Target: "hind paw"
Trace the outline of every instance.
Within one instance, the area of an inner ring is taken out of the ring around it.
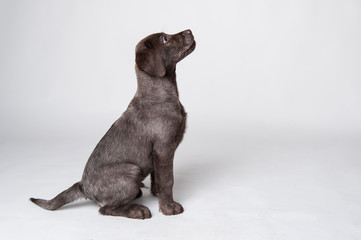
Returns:
[[[99,213],[103,215],[120,216],[136,219],[142,219],[151,218],[151,214],[150,210],[146,207],[142,205],[138,204],[128,204],[116,208],[107,206],[105,206],[99,209]]]

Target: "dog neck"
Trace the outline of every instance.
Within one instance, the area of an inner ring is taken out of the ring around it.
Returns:
[[[137,79],[137,83],[138,85],[136,95],[137,96],[147,99],[150,101],[162,101],[176,98],[178,100],[179,97],[177,84],[176,79],[175,67],[167,70],[166,75],[162,77],[153,76],[145,72],[140,70],[136,65],[135,68]]]

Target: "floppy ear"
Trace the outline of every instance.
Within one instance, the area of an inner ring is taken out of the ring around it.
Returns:
[[[160,54],[157,54],[155,50],[151,48],[145,48],[136,53],[136,64],[140,70],[144,71],[151,75],[159,77],[163,77],[166,73],[166,70],[163,61]]]

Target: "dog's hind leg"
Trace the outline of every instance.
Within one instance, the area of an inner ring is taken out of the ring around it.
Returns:
[[[98,203],[101,207],[99,212],[104,215],[120,216],[139,219],[150,218],[151,214],[148,208],[140,204],[130,203],[135,199],[141,196],[141,187],[143,187],[141,171],[139,167],[133,164],[127,163],[118,163],[116,164],[109,165],[98,170],[98,178],[92,178],[89,182],[85,180],[84,188],[87,193],[88,197]]]
[[[116,207],[110,206],[105,206],[100,208],[99,212],[103,215],[120,216],[137,219],[143,219],[150,218],[151,214],[150,210],[146,207],[140,204],[133,203],[130,203]]]
[[[140,219],[151,218],[151,213],[149,209],[141,204],[131,203],[132,200],[141,196],[142,193],[138,183],[128,176],[126,177],[127,181],[126,186],[120,189],[119,193],[113,192],[114,196],[118,197],[111,199],[106,200],[108,201],[103,201],[103,207],[100,208],[99,211],[102,215],[121,216],[131,218]],[[120,181],[124,181],[125,177],[120,177],[123,179]]]

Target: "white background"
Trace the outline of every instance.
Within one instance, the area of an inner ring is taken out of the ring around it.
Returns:
[[[0,190],[0,237],[6,239],[168,239],[361,239],[361,2],[348,0],[338,1],[129,1],[50,1],[0,0]],[[29,197],[51,198],[80,179],[86,160],[96,144],[110,126],[126,108],[136,90],[134,67],[134,48],[140,39],[155,32],[175,33],[190,28],[197,42],[197,49],[177,66],[177,72],[180,97],[189,115],[187,133],[175,157],[175,199],[183,204],[185,212],[179,216],[167,217],[158,212],[158,201],[145,189],[143,198],[138,201],[149,207],[153,215],[150,220],[140,221],[121,218],[100,216],[96,205],[88,201],[80,201],[53,212],[43,210],[28,201]]]

